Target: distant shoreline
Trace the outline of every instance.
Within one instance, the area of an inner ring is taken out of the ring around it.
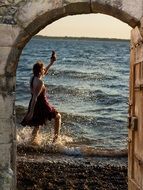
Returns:
[[[46,39],[44,38],[49,39],[71,39],[76,40],[74,39],[81,40],[91,40],[106,41],[124,41],[129,42],[130,40],[129,39],[125,39],[111,38],[103,38],[89,37],[72,37],[68,36],[62,37],[58,36],[60,37],[54,36],[47,36],[39,35],[35,35],[34,38],[42,38]]]

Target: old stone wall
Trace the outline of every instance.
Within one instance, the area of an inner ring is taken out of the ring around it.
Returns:
[[[14,18],[14,15],[18,9],[25,1],[19,0],[1,0],[0,3],[0,23],[7,24],[16,24],[16,22]]]
[[[133,27],[140,24],[138,23],[143,15],[143,0],[0,0],[0,189],[5,190],[16,189],[16,171],[15,167],[16,157],[16,133],[14,105],[15,101],[16,70],[21,52],[26,43],[31,39],[31,37],[37,33],[46,26],[51,23],[65,16],[69,15],[97,13],[101,13],[105,14],[110,15],[128,24]]]
[[[1,0],[0,3],[0,23],[5,24],[9,24],[13,25],[17,24],[18,19],[19,20],[23,23],[24,21],[28,23],[27,24],[31,21],[32,17],[35,18],[45,12],[55,9],[59,10],[57,9],[64,8],[63,13],[68,15],[71,14],[79,14],[83,13],[84,14],[93,12],[98,13],[96,12],[104,13],[110,15],[111,15],[120,19],[121,15],[117,15],[118,11],[123,12],[127,15],[133,17],[131,18],[137,21],[141,19],[142,14],[143,4],[143,0],[131,0],[133,1],[127,0],[51,0]],[[112,8],[117,10],[117,12],[112,13]],[[18,17],[14,17],[18,11],[19,13]],[[24,16],[23,20],[22,21],[22,17]],[[25,16],[27,17],[28,18],[26,20]],[[26,16],[25,14],[29,14]],[[80,9],[77,8],[80,7]],[[21,19],[18,18],[20,17]]]

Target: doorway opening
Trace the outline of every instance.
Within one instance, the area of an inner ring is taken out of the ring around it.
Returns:
[[[57,53],[58,58],[57,61],[50,70],[49,75],[45,80],[45,83],[48,87],[50,101],[58,108],[62,115],[62,124],[60,144],[51,149],[51,143],[52,125],[47,129],[43,128],[41,131],[42,146],[38,149],[32,148],[33,153],[37,156],[37,150],[42,153],[41,159],[47,159],[45,152],[65,154],[65,156],[89,156],[92,161],[94,156],[121,157],[127,155],[127,123],[126,119],[127,115],[128,88],[129,70],[129,40],[89,38],[80,37],[49,37],[37,35],[33,37],[23,50],[20,60],[19,66],[17,70],[17,96],[16,100],[17,120],[19,122],[25,114],[30,99],[29,82],[30,75],[32,74],[32,67],[36,60],[42,59],[46,63],[49,61],[51,52],[54,49]],[[26,158],[31,150],[27,144],[30,138],[31,130],[29,127],[23,128],[18,127],[18,132],[18,154],[26,154]],[[122,158],[120,163],[123,163]]]

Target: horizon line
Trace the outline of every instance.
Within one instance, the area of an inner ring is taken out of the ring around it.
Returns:
[[[80,37],[76,36],[49,36],[37,34],[33,37],[51,38],[64,38],[68,39],[66,38],[75,39],[90,39],[105,40],[116,40],[120,41],[118,40],[123,41],[129,41],[130,39],[116,38],[104,37],[106,38],[102,37],[84,37],[80,36],[82,37],[78,36]]]

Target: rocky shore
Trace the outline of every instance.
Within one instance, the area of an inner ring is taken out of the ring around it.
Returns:
[[[43,154],[33,151],[29,152],[24,151],[19,146],[18,150],[17,167],[17,189],[20,190],[128,190],[127,183],[127,158],[95,158],[89,157],[91,158],[86,158],[58,155],[60,154],[49,154],[43,153]]]

